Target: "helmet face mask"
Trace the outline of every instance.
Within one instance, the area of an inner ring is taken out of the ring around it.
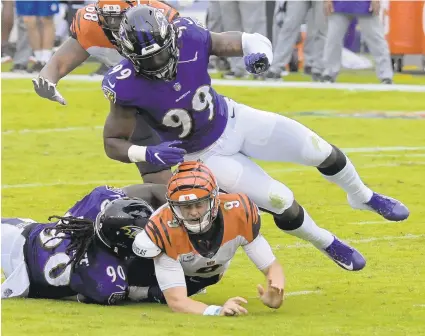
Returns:
[[[175,201],[169,200],[170,207],[176,219],[183,224],[190,233],[199,234],[206,232],[212,227],[212,223],[216,216],[214,212],[216,199],[212,193],[211,195],[198,199],[199,198],[189,201]]]
[[[218,198],[218,187],[215,178],[207,167],[199,162],[192,162],[188,161],[180,165],[174,173],[168,185],[168,189],[166,197],[171,210],[176,221],[185,227],[188,232],[194,234],[201,234],[207,232],[211,227],[218,214],[219,199]]]
[[[122,198],[110,202],[98,215],[94,224],[96,238],[106,247],[122,258],[132,254],[132,246],[135,236],[144,229],[150,217],[154,211],[150,205],[141,199],[131,198]]]
[[[125,12],[130,8],[137,5],[139,1],[129,0],[98,0],[95,5],[96,12],[98,16],[100,25],[102,29],[111,31],[115,37],[119,30],[120,24]]]
[[[161,11],[153,7],[147,5],[143,5],[131,9],[125,13],[118,33],[120,42],[121,53],[131,61],[137,73],[142,76],[150,80],[155,80],[159,79],[167,81],[174,80],[177,73],[177,67],[179,55],[179,50],[177,46],[177,35],[175,27],[169,23]]]

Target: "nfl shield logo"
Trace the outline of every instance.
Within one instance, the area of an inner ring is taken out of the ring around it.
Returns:
[[[177,83],[175,83],[173,87],[175,91],[180,91],[181,89],[181,85],[178,81]]]

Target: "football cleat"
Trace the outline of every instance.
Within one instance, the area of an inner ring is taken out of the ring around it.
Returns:
[[[327,256],[331,259],[342,268],[349,271],[358,271],[364,268],[366,264],[366,260],[357,250],[342,242],[338,238],[334,237],[334,240],[331,245],[321,251]]]
[[[348,201],[353,208],[363,210],[367,210],[372,211],[377,213],[386,219],[390,221],[402,221],[408,218],[409,214],[409,210],[404,204],[397,200],[393,198],[379,194],[374,192],[371,198],[368,202],[359,204],[349,197],[348,196]]]

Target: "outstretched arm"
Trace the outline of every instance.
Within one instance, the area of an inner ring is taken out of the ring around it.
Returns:
[[[211,305],[209,306],[201,302],[192,299],[188,297],[183,269],[179,261],[173,259],[164,254],[162,254],[154,259],[156,276],[167,303],[171,310],[175,312],[184,313],[203,315],[210,315],[233,316],[247,313],[247,310],[240,304],[248,302],[244,299],[239,297],[231,298],[222,306]]]
[[[274,255],[269,244],[263,236],[260,233],[253,241],[243,247],[246,253],[251,260],[266,277],[267,283],[267,287],[266,291],[261,285],[257,286],[261,301],[268,307],[276,309],[282,306],[284,290],[284,275],[282,267]]]
[[[89,53],[83,48],[77,40],[70,36],[53,55],[51,58],[43,68],[39,74],[39,76],[44,78],[55,84],[62,78],[84,62],[89,57]]]
[[[265,53],[271,65],[273,58],[272,44],[268,38],[258,33],[251,34],[242,32],[228,31],[229,32],[217,33],[210,32],[211,36],[211,54],[221,57],[246,56],[257,53]]]

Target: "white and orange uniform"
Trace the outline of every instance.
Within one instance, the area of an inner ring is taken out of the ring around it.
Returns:
[[[78,10],[71,25],[71,36],[79,42],[79,43],[88,53],[99,61],[108,66],[114,66],[124,59],[118,52],[116,48],[109,40],[99,24],[99,19],[94,5],[88,5]],[[162,10],[170,23],[179,13],[173,8],[159,1],[153,0],[147,1],[140,1],[140,4],[146,4]]]
[[[275,257],[269,244],[260,233],[261,220],[259,215],[257,206],[253,203],[244,194],[219,194],[219,214],[216,221],[220,221],[222,227],[217,237],[217,241],[208,248],[200,253],[199,245],[190,236],[183,225],[178,225],[174,220],[172,212],[168,205],[165,205],[154,213],[144,231],[152,242],[163,252],[154,259],[156,276],[161,290],[165,290],[174,287],[186,286],[185,276],[207,278],[222,274],[226,271],[238,248],[242,246],[245,252],[258,269],[263,270],[270,266],[275,261]],[[136,237],[133,247],[137,255],[145,248],[146,244],[138,244],[139,236]]]

